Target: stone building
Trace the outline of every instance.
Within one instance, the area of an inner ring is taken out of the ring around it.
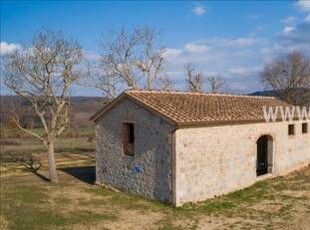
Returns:
[[[153,91],[125,91],[121,95],[95,114],[91,119],[96,122],[97,145],[96,154],[96,182],[128,192],[174,204],[178,206],[188,202],[196,202],[234,191],[249,186],[257,181],[283,174],[310,164],[310,134],[308,130],[309,120],[286,122],[282,121],[268,122],[264,119],[263,107],[289,106],[287,104],[272,97],[241,96],[175,92]]]

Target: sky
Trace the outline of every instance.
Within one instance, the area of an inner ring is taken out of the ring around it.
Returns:
[[[221,75],[227,82],[229,90],[234,93],[244,94],[265,89],[258,77],[264,65],[274,59],[295,50],[304,52],[306,54],[310,54],[310,0],[300,1],[200,1],[195,2],[187,1],[49,1],[11,1],[1,0],[1,58],[18,48],[30,47],[34,35],[43,28],[49,28],[55,30],[61,30],[65,36],[77,38],[87,53],[96,56],[100,54],[100,43],[104,35],[111,31],[117,31],[124,27],[128,29],[145,26],[154,27],[161,31],[160,43],[166,48],[165,56],[167,60],[166,71],[173,81],[177,90],[181,90],[185,88],[184,73],[184,64],[193,63],[199,71],[206,75]],[[94,96],[100,96],[100,92],[91,89],[76,87],[75,95]],[[1,95],[10,93],[1,82]]]

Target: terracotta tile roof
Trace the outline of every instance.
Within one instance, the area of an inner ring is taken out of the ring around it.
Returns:
[[[116,99],[109,105],[96,113],[91,119],[96,121],[97,120],[116,103],[124,97],[126,97],[145,107],[153,112],[178,125],[193,125],[206,124],[223,123],[246,122],[258,122],[264,120],[264,116],[263,107],[289,106],[288,104],[273,97],[240,96],[236,95],[216,94],[193,93],[187,92],[150,91],[142,91],[132,90],[130,91],[125,91],[120,97]]]

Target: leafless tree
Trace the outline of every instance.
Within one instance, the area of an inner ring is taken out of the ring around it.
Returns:
[[[209,92],[212,93],[225,93],[223,92],[227,91],[227,83],[221,76],[217,75],[213,76],[209,76],[207,79],[207,81],[209,88]]]
[[[79,43],[73,40],[64,38],[60,32],[56,32],[44,30],[36,35],[33,41],[32,47],[28,49],[18,50],[7,58],[4,73],[4,81],[5,85],[19,96],[29,102],[35,114],[39,117],[45,132],[45,135],[40,135],[22,126],[19,120],[19,116],[15,113],[13,118],[18,128],[41,141],[47,149],[48,153],[49,177],[52,182],[57,182],[58,180],[55,161],[54,150],[55,143],[57,139],[67,128],[69,124],[69,105],[68,96],[70,88],[75,81],[79,78],[81,73],[79,66],[83,58],[83,51]]]
[[[165,61],[163,48],[158,47],[157,43],[158,37],[158,33],[155,29],[144,27],[142,28],[137,28],[129,32],[124,29],[116,33],[112,33],[102,44],[103,52],[100,57],[98,68],[91,68],[93,72],[90,71],[89,85],[102,90],[104,94],[110,97],[114,97],[121,91],[125,89],[144,89],[148,90],[157,89],[167,89],[171,87],[171,82],[168,77],[164,74]]]
[[[277,92],[282,99],[291,104],[296,105],[303,104],[306,100],[310,98],[309,92],[310,86],[310,60],[306,56],[299,52],[291,52],[287,56],[273,60],[273,61],[265,66],[261,76],[263,83],[268,87],[270,87]]]
[[[86,65],[86,70],[81,78],[79,79],[78,84],[84,87],[94,88],[100,90],[106,98],[108,98],[112,99],[116,97],[118,93],[118,92],[122,90],[122,86],[124,85],[122,79],[117,78],[113,75],[109,74],[104,70],[102,68],[101,62],[90,62],[88,61]]]
[[[202,74],[202,73],[197,72],[195,68],[192,64],[189,63],[184,66],[185,72],[185,78],[188,88],[189,91],[194,92],[202,92],[203,90],[204,78]]]

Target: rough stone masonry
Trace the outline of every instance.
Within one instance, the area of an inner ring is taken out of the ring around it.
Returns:
[[[171,203],[178,206],[188,202],[197,202],[249,186],[259,180],[281,175],[309,164],[310,160],[310,133],[301,128],[309,124],[309,120],[303,121],[266,123],[261,119],[260,108],[264,105],[283,105],[283,102],[270,98],[224,95],[218,95],[160,92],[129,91],[124,93],[92,117],[96,124],[97,143],[96,154],[96,179],[97,183],[149,198]],[[123,131],[124,125],[130,123],[134,128],[134,156],[129,156],[124,153]],[[258,140],[262,137],[268,137],[268,142],[258,149]],[[267,167],[264,175],[257,176],[258,167]],[[294,135],[288,135],[288,125],[294,126]],[[263,154],[263,160],[260,164],[259,154]]]

